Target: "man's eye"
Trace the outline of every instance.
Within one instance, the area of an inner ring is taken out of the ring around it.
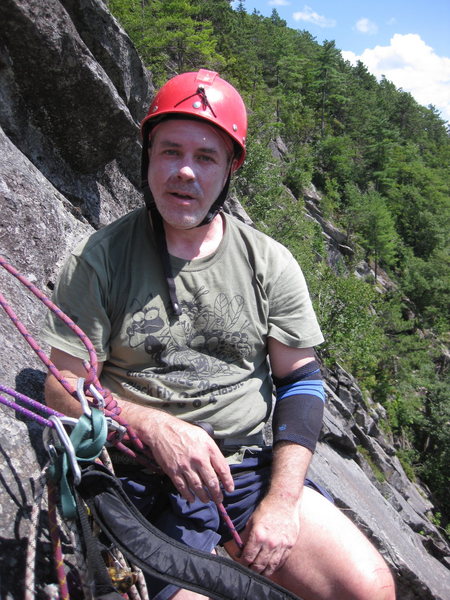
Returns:
[[[199,160],[206,162],[214,162],[214,158],[209,155],[200,155],[199,158]]]

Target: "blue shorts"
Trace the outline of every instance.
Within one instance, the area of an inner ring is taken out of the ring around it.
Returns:
[[[196,549],[209,553],[218,545],[222,545],[232,539],[230,531],[219,515],[216,505],[212,501],[206,504],[197,500],[190,503],[183,499],[166,476],[148,474],[139,467],[135,468],[126,466],[127,476],[120,476],[121,467],[117,469],[117,474],[121,479],[124,490],[139,510],[152,524],[172,538]],[[224,493],[224,506],[237,531],[243,530],[248,520],[265,494],[270,480],[272,453],[271,447],[257,450],[247,450],[242,463],[230,466],[236,489],[231,493]],[[154,577],[146,576],[149,595],[152,600],[168,600],[179,588]],[[318,485],[306,479],[305,485],[312,487],[332,501],[331,496]]]

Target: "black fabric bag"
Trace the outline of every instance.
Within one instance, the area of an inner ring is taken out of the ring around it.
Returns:
[[[190,548],[168,537],[146,520],[131,502],[123,491],[119,480],[105,468],[97,464],[93,464],[82,470],[82,479],[77,491],[89,507],[94,519],[108,539],[122,552],[127,559],[148,574],[180,587],[205,595],[214,600],[300,600],[298,597],[264,577],[231,560],[206,553]]]

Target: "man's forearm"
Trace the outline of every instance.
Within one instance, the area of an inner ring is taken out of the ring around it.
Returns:
[[[115,395],[114,397],[120,409],[120,414],[123,420],[138,432],[144,428],[148,431],[155,419],[159,420],[164,419],[170,419],[170,415],[160,410],[131,403]],[[74,417],[79,417],[82,413],[82,408],[80,402],[67,392],[58,380],[53,375],[48,374],[45,384],[45,396],[47,405],[67,416]],[[68,374],[61,372],[65,379],[76,389],[77,383],[77,376],[73,373]]]
[[[270,487],[267,496],[274,500],[278,499],[280,502],[295,505],[300,501],[307,471],[312,458],[312,452],[308,449],[297,444],[285,441],[281,441],[276,444],[274,448],[272,470]]]
[[[155,460],[170,478],[177,489],[186,500],[193,501],[196,495],[202,502],[207,502],[211,499],[216,502],[223,502],[221,483],[228,492],[234,491],[234,484],[228,463],[211,437],[201,428],[183,421],[162,410],[133,403],[116,396],[113,396],[121,410],[121,419],[133,429],[142,443],[150,449]],[[81,404],[64,389],[54,376],[49,375],[46,382],[46,398],[48,405],[68,416],[78,417],[82,411]],[[86,374],[81,361],[63,357],[59,365],[62,375],[76,388],[77,378]]]
[[[74,417],[79,417],[82,413],[82,408],[80,403],[66,391],[62,385],[53,375],[49,374],[47,377],[45,384],[45,397],[47,405],[67,416]],[[69,377],[65,376],[64,378],[74,387],[76,388],[77,381],[75,377]]]

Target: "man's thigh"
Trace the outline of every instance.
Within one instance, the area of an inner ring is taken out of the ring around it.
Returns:
[[[393,600],[395,595],[393,582],[388,567],[379,553],[353,523],[334,505],[313,489],[305,486],[300,511],[300,533],[296,544],[293,548],[286,563],[270,578],[306,600]],[[234,553],[233,541],[225,545],[227,550],[233,557]]]

